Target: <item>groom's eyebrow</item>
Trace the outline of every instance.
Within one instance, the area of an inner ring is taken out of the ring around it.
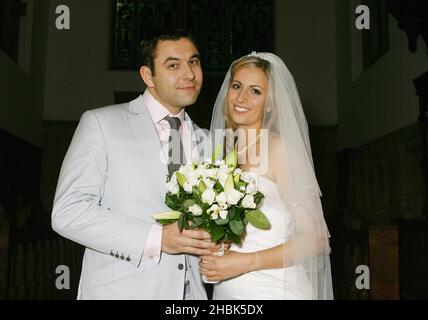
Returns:
[[[201,58],[199,54],[195,53],[194,56],[193,54],[189,60],[197,59],[200,60]]]
[[[170,57],[166,58],[163,64],[166,64],[171,61],[178,61],[181,59],[174,57]]]
[[[166,64],[171,61],[177,62],[181,60],[180,58],[170,56],[166,58],[163,64]],[[190,57],[189,61],[195,59],[201,60],[200,59],[200,55],[195,53],[195,54]]]

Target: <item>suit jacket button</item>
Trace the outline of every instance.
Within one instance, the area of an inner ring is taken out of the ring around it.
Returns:
[[[122,260],[126,259],[125,258],[123,254],[122,254],[120,258]]]
[[[119,258],[119,254],[117,252],[115,255],[115,258]]]
[[[114,253],[113,250],[111,250],[110,255],[114,257]]]
[[[179,270],[183,270],[184,269],[184,265],[183,264],[179,264],[178,267]]]
[[[130,256],[129,255],[126,259],[126,261],[130,262],[131,260]]]

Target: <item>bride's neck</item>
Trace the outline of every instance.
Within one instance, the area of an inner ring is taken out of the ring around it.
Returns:
[[[255,139],[260,136],[261,131],[261,127],[247,127],[241,126],[236,128],[237,133],[238,141],[241,141],[245,142],[245,144],[241,143],[243,146],[247,146],[247,145],[252,143],[254,139]]]

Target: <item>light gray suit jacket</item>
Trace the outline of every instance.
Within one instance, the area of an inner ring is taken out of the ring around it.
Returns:
[[[149,261],[142,262],[142,255],[150,229],[153,223],[152,214],[169,210],[164,201],[167,166],[160,161],[161,146],[159,137],[149,113],[141,96],[131,102],[88,111],[83,114],[64,160],[57,187],[52,215],[52,227],[59,234],[86,247],[83,262],[78,294],[78,299],[147,299],[178,300],[183,299],[185,270],[185,254],[171,255],[162,252],[159,264]],[[192,291],[195,299],[207,299],[199,271],[199,258],[188,254],[189,268],[192,279]],[[193,133],[201,133],[194,124]]]

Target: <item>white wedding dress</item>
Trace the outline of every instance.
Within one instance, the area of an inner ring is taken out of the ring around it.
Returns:
[[[222,281],[214,285],[213,300],[303,300],[309,299],[313,296],[312,292],[312,288],[307,278],[302,266],[298,265],[287,268],[263,270],[251,272],[244,274],[232,279]],[[254,227],[249,223],[247,227],[247,234],[241,246],[233,244],[229,250],[245,253],[254,252],[271,248],[276,246],[282,244],[292,237],[293,233],[293,226],[289,217],[289,213],[277,207],[281,200],[276,183],[268,178],[252,173],[256,177],[256,181],[259,191],[263,193],[265,197],[260,208],[269,220],[272,226],[270,230],[261,230]]]

